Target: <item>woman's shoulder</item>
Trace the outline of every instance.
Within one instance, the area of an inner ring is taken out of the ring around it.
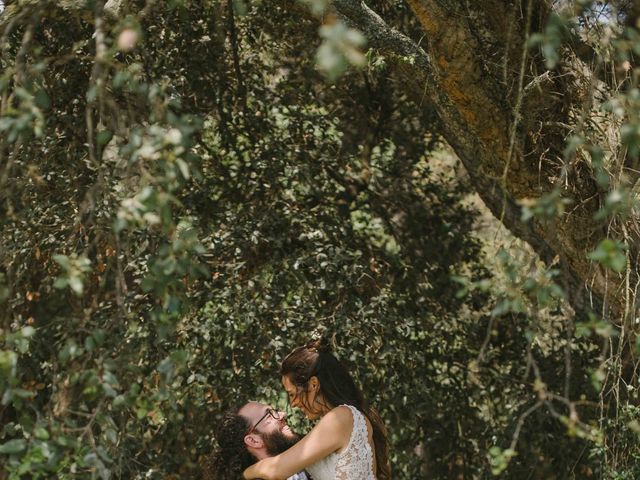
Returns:
[[[365,414],[355,407],[347,405],[342,405],[331,410],[331,412],[335,412],[337,421],[341,422],[346,428],[350,437],[353,435],[353,429],[361,429],[372,442],[373,429],[370,421]]]
[[[351,407],[343,405],[333,408],[327,413],[322,417],[321,422],[330,423],[335,425],[339,424],[344,425],[351,425],[353,417]]]
[[[367,419],[365,414],[356,407],[344,404],[334,408],[329,412],[335,415],[335,417],[341,421],[346,422],[350,425],[355,421],[362,419],[367,423],[368,423]]]
[[[333,413],[338,418],[351,421],[354,415],[353,411],[358,409],[354,407],[347,405],[341,405],[333,408],[329,413]]]
[[[326,414],[324,418],[329,417],[329,421],[333,424],[335,429],[339,425],[341,433],[343,433],[346,439],[347,439],[351,436],[354,426],[361,423],[367,424],[366,416],[355,407],[347,405],[339,405],[341,406],[335,407]]]
[[[316,428],[325,432],[331,431],[333,435],[338,435],[343,441],[340,443],[348,442],[352,430],[353,422],[353,415],[349,406],[344,405],[333,408],[326,414],[322,418]]]

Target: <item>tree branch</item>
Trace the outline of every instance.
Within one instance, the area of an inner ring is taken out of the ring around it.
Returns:
[[[335,0],[333,6],[348,25],[365,33],[369,46],[391,56],[394,68],[400,75],[413,99],[420,105],[427,101],[435,110],[441,122],[443,136],[452,147],[466,168],[479,195],[490,210],[513,234],[529,243],[546,263],[550,263],[559,257],[564,268],[565,282],[573,288],[571,298],[574,308],[582,310],[590,306],[583,287],[589,272],[594,270],[584,253],[590,249],[585,243],[584,220],[591,215],[588,211],[562,218],[562,222],[522,222],[518,199],[538,197],[553,189],[553,181],[537,168],[525,154],[527,133],[516,125],[511,95],[504,78],[494,78],[487,71],[483,56],[486,48],[466,20],[472,18],[477,29],[477,18],[493,14],[483,12],[472,15],[466,10],[462,13],[455,3],[432,0],[409,0],[410,6],[422,24],[427,36],[426,51],[406,36],[390,27],[361,0]],[[514,50],[521,53],[526,34],[521,18],[510,39],[519,39],[517,44],[508,46],[509,52],[504,52],[506,62],[518,63],[504,68],[515,75],[521,70],[521,56],[513,55]],[[505,32],[491,32],[485,28],[482,33],[484,41],[493,33],[495,40],[492,45],[504,45]],[[548,11],[544,2],[532,0],[538,16]],[[608,291],[597,280],[593,286],[594,292],[604,298]],[[556,135],[552,138],[558,142],[553,151],[562,151],[564,137]],[[561,110],[556,121],[570,123]],[[547,88],[558,88],[557,82],[549,81]],[[580,172],[588,176],[590,172]]]

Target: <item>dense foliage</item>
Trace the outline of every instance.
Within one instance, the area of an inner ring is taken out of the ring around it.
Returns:
[[[454,169],[455,160],[441,138],[439,122],[431,110],[411,97],[390,64],[412,60],[386,57],[374,49],[361,53],[363,37],[331,17],[318,34],[317,21],[306,5],[176,0],[163,2],[130,2],[138,14],[119,18],[102,2],[10,2],[1,17],[0,134],[0,438],[1,478],[197,478],[200,463],[216,444],[211,432],[222,411],[241,399],[254,398],[285,405],[277,374],[281,357],[316,333],[328,334],[390,429],[393,475],[398,478],[629,478],[638,477],[636,378],[621,392],[622,355],[615,325],[569,307],[556,269],[547,267],[508,235],[477,234],[480,223],[489,221],[470,199],[474,183]],[[408,9],[400,2],[370,2],[386,20],[420,41],[420,32]],[[562,53],[562,22],[572,18],[553,17],[555,22],[532,41],[553,59]],[[624,246],[610,240],[592,255],[615,272],[625,270]],[[564,203],[554,196],[526,204],[525,218],[554,216]],[[627,106],[637,95],[630,86],[614,103]],[[602,217],[626,211],[616,202]],[[291,412],[293,422],[301,429],[307,426]]]

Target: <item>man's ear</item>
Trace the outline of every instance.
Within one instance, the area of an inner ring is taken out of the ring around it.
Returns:
[[[264,442],[260,435],[252,434],[245,435],[244,440],[245,446],[248,448],[252,448],[257,449],[261,448],[264,446]]]

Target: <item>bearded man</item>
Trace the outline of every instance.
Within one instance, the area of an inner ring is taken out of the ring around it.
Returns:
[[[216,436],[219,446],[208,459],[204,467],[206,480],[237,480],[242,478],[243,471],[252,464],[262,459],[280,454],[292,446],[299,440],[299,436],[294,433],[287,424],[285,414],[262,403],[256,402],[248,402],[225,412],[216,432]],[[291,476],[288,480],[309,480],[304,471]]]

